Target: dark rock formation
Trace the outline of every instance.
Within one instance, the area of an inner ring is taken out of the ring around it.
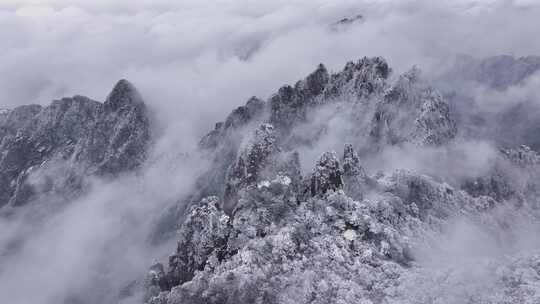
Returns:
[[[325,194],[329,190],[335,191],[342,188],[343,184],[342,177],[342,170],[339,162],[335,153],[326,152],[322,155],[320,159],[317,163],[311,175],[310,184],[310,191],[312,196],[320,195]]]
[[[363,21],[364,17],[360,14],[350,17],[346,17],[339,20],[335,22],[330,25],[330,29],[334,31],[337,31],[345,29],[350,26],[356,23],[361,22]]]
[[[1,121],[0,130],[0,206],[21,206],[40,196],[48,194],[63,197],[71,197],[82,189],[85,176],[94,175],[112,177],[140,166],[145,159],[147,147],[150,139],[148,119],[145,106],[135,88],[125,80],[121,80],[116,85],[104,104],[79,96],[57,100],[45,108],[37,105],[19,107],[9,111]]]
[[[354,199],[361,200],[366,192],[370,182],[367,174],[363,167],[361,166],[360,159],[358,155],[351,144],[346,144],[345,146],[343,158],[343,176],[344,190],[347,195]]]

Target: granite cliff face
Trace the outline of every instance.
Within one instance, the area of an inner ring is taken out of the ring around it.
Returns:
[[[146,151],[150,140],[149,123],[144,103],[135,88],[127,80],[122,80],[117,83],[105,102],[101,103],[82,96],[76,96],[55,101],[50,105],[45,107],[37,105],[21,106],[11,110],[5,110],[0,117],[0,208],[6,210],[15,208],[36,200],[44,201],[49,197],[67,200],[76,196],[84,190],[85,178],[90,176],[113,177],[139,167],[145,159]]]

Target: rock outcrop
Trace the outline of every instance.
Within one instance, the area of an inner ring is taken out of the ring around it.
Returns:
[[[93,175],[105,177],[112,177],[139,167],[145,159],[147,147],[150,141],[149,124],[145,105],[135,88],[125,80],[121,80],[116,85],[103,104],[82,96],[77,96],[54,101],[51,105],[44,107],[38,105],[22,106],[6,112],[0,122],[0,207],[5,206],[14,207],[23,205],[39,197],[54,195],[56,199],[74,197],[83,187],[85,177]]]

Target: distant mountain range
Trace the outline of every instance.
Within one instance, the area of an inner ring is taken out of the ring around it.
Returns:
[[[540,246],[522,246],[523,223],[540,223],[539,189],[540,109],[534,97],[508,101],[509,105],[490,112],[478,100],[478,88],[500,97],[510,90],[524,89],[540,68],[540,57],[499,56],[483,59],[462,56],[437,79],[426,79],[418,67],[397,76],[382,57],[366,58],[347,63],[341,72],[331,73],[322,63],[302,81],[281,87],[268,100],[253,97],[232,112],[200,140],[198,153],[211,161],[210,169],[196,178],[196,185],[189,195],[178,197],[178,208],[170,224],[160,226],[159,235],[178,229],[178,245],[167,260],[154,263],[145,278],[129,288],[143,290],[146,304],[217,303],[534,303],[540,296]],[[0,111],[0,216],[9,217],[32,204],[67,204],[74,198],[84,195],[89,178],[113,179],[142,168],[152,143],[151,120],[137,90],[126,79],[118,82],[103,104],[81,96],[59,99],[48,106],[30,105]],[[504,254],[475,259],[452,252],[445,242],[445,231],[455,219],[463,220],[497,241]],[[389,151],[398,151],[393,157],[399,162],[400,153],[428,151],[436,160],[414,155],[423,165],[434,167],[428,172],[402,169],[371,172],[370,167]],[[486,160],[485,168],[457,167],[481,141],[493,146],[493,156],[477,152],[478,162]],[[444,260],[435,270],[425,265],[430,256],[425,250]],[[482,265],[481,274],[468,275],[470,265]],[[362,19],[358,17],[339,21],[346,24]],[[310,151],[322,152],[315,159]]]

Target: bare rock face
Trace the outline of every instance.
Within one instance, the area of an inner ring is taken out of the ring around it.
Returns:
[[[113,176],[137,168],[144,161],[150,137],[148,120],[145,106],[135,88],[125,80],[120,80],[103,104],[81,96],[77,96],[54,101],[50,106],[44,107],[36,105],[19,107],[9,111],[1,121],[0,130],[0,206],[21,206],[40,196],[48,194],[69,197],[76,194],[83,186],[84,177],[95,174],[99,176]]]

